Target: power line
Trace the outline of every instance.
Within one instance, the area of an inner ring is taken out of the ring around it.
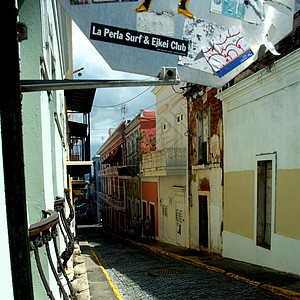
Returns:
[[[112,108],[117,107],[121,105],[125,104],[134,100],[140,96],[145,93],[151,88],[153,87],[151,86],[150,86],[143,91],[132,98],[130,98],[130,99],[120,103],[113,105],[105,106],[101,106],[93,105],[93,107],[97,108],[101,108],[103,109],[108,108]]]
[[[163,99],[158,102],[151,105],[143,109],[145,110],[150,108],[155,105],[160,103],[168,99],[169,98],[170,98],[177,94],[176,91],[175,93]],[[100,125],[101,127],[109,125],[120,121],[120,119],[117,119],[117,120],[106,123]],[[104,130],[101,128],[102,129],[98,128],[91,128],[91,131]],[[134,116],[135,115],[140,112],[137,112],[127,116],[128,117]]]

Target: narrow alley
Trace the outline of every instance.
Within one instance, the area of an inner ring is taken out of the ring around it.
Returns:
[[[281,297],[245,283],[237,281],[220,274],[194,266],[185,263],[148,250],[132,244],[115,236],[105,233],[99,228],[79,229],[80,246],[82,254],[85,258],[88,279],[89,281],[91,299],[117,299],[98,262],[103,266],[116,289],[120,294],[119,299],[250,299],[281,299]],[[99,261],[93,256],[96,255]]]
[[[9,96],[0,99],[0,241],[1,245],[0,276],[0,300],[70,300],[225,299],[281,299],[300,300],[300,97],[300,0],[208,0],[17,0],[4,2],[8,21],[4,47],[9,49],[9,68],[5,68],[5,84]]]

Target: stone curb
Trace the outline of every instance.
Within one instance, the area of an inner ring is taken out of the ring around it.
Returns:
[[[79,245],[75,243],[74,248],[73,256],[74,270],[74,278],[71,283],[76,296],[77,300],[89,300],[90,298],[90,294],[88,280],[85,262],[85,260],[83,256],[81,256],[81,252],[80,247]]]
[[[244,277],[213,266],[200,262],[194,260],[174,253],[168,252],[164,250],[139,242],[120,236],[119,235],[102,230],[104,233],[112,235],[131,243],[138,246],[146,248],[154,252],[162,254],[183,262],[213,271],[219,273],[223,274],[229,277],[239,281],[267,290],[277,295],[293,300],[300,300],[300,293],[267,284],[249,279]]]

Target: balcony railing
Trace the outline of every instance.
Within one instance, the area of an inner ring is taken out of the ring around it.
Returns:
[[[66,249],[62,252],[61,257],[63,260],[63,267],[66,268],[68,260],[69,260],[73,253],[74,247],[74,236],[70,229],[70,225],[72,220],[74,217],[74,210],[69,197],[69,190],[65,188],[65,193],[67,202],[70,210],[70,213],[68,218],[66,218],[64,210],[64,205],[65,199],[62,197],[56,197],[56,200],[54,204],[55,211],[59,212],[61,222],[59,222],[59,226],[64,239],[66,245]]]
[[[186,148],[182,147],[183,148],[167,148],[159,150],[143,155],[143,162],[142,166],[143,170],[151,169],[153,170],[158,169],[162,169],[170,167],[174,167],[185,166],[186,164]]]
[[[65,270],[67,263],[73,252],[74,246],[74,237],[69,228],[70,223],[74,216],[74,211],[71,204],[68,193],[68,190],[65,190],[67,201],[70,208],[70,214],[68,218],[65,218],[64,209],[64,198],[58,197],[55,202],[55,210],[57,211],[49,210],[43,211],[45,218],[41,221],[31,225],[29,229],[30,246],[30,250],[34,252],[35,259],[40,276],[48,296],[51,300],[55,300],[54,296],[46,279],[40,259],[39,252],[39,248],[45,246],[48,260],[53,274],[61,292],[64,300],[68,300],[70,299],[59,277],[59,273],[62,273],[67,283],[72,299],[76,300],[76,297],[69,279]],[[56,237],[58,236],[57,225],[59,226],[65,242],[66,248],[60,256]],[[54,262],[51,256],[50,245],[51,241],[53,241],[56,259],[58,263],[58,268],[55,267]]]
[[[139,175],[140,171],[140,166],[138,165],[127,165],[129,166],[125,166],[119,167],[118,171],[118,175],[120,176],[127,177],[135,177]]]
[[[125,204],[124,199],[120,199],[116,193],[113,195],[107,194],[102,192],[98,192],[98,195],[102,198],[103,202],[107,204],[111,207],[118,210],[124,210],[125,208]]]
[[[138,175],[140,172],[140,166],[138,165],[130,165],[126,166],[114,166],[108,167],[102,170],[100,170],[97,172],[97,176],[101,177],[102,176],[124,176],[133,177],[138,176]]]
[[[105,170],[104,168],[104,175],[107,176],[118,176],[118,166],[113,166],[109,167],[108,166]]]

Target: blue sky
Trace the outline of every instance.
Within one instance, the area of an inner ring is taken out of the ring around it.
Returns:
[[[141,108],[148,108],[148,110],[155,110],[155,96],[151,93],[152,87],[136,87],[124,88],[109,88],[97,89],[91,114],[91,155],[93,156],[108,136],[108,132],[109,128],[115,128],[121,121],[121,103],[136,97],[136,98],[125,104],[126,108],[125,119],[133,119],[135,114],[139,113]],[[127,79],[150,80],[154,78],[145,76],[117,71],[112,70],[102,57],[80,30],[73,22],[73,34],[72,38],[73,44],[73,71],[83,67],[82,76],[78,78],[78,73],[74,74],[74,79]]]

